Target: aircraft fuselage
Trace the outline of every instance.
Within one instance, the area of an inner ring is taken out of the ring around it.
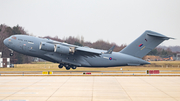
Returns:
[[[59,42],[48,39],[44,39],[26,35],[14,35],[7,38],[4,40],[4,44],[9,48],[17,52],[27,55],[41,58],[45,60],[66,65],[71,65],[81,67],[106,67],[121,66],[134,65],[138,65],[149,64],[149,62],[147,62],[139,58],[126,54],[125,54],[118,52],[113,52],[110,54],[104,53],[106,52],[105,50],[93,49],[95,51],[100,53],[102,54],[96,55],[90,55],[92,54],[87,52],[85,55],[83,52],[76,54],[76,51],[73,53],[66,54],[54,52],[55,51],[47,51],[40,49],[40,45],[42,42],[45,43],[52,43],[53,46]],[[64,46],[65,48],[67,44],[61,43],[58,44],[66,45]],[[85,47],[83,48],[87,49],[85,48],[89,49],[91,48]],[[68,48],[70,44],[68,44],[67,46]],[[74,45],[71,46],[74,47]]]

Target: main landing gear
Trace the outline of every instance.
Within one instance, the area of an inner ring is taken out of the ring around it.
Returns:
[[[72,69],[76,69],[76,66],[72,65],[64,64],[59,64],[58,66],[60,69],[64,67],[63,66],[67,69],[65,70],[70,70],[72,67]]]
[[[63,68],[63,65],[59,64],[58,66],[60,69]]]

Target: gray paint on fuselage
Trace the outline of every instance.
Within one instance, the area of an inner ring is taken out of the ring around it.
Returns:
[[[127,66],[128,64],[129,63],[142,65],[140,64],[147,64],[149,63],[141,59],[128,55],[117,52],[113,52],[112,54],[102,54],[101,57],[87,58],[86,59],[91,65],[92,66],[99,67],[103,66],[101,67],[108,67],[112,66],[110,67],[117,66]],[[111,61],[110,59],[111,57]]]

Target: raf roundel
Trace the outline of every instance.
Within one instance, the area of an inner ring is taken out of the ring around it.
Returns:
[[[144,44],[140,44],[139,47],[142,47],[143,45]]]
[[[112,57],[110,57],[109,60],[112,60]]]

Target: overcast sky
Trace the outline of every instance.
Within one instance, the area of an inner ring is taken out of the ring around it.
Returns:
[[[95,42],[100,39],[107,41],[116,43],[118,45],[125,44],[129,44],[138,37],[146,30],[151,30],[165,35],[171,37],[176,38],[176,40],[170,40],[162,43],[161,45],[170,46],[180,45],[180,0],[0,0],[0,24],[5,24],[12,27],[17,25],[21,26],[30,34],[37,36],[57,36],[60,38],[71,36],[77,37],[78,36],[83,36],[85,41]]]

